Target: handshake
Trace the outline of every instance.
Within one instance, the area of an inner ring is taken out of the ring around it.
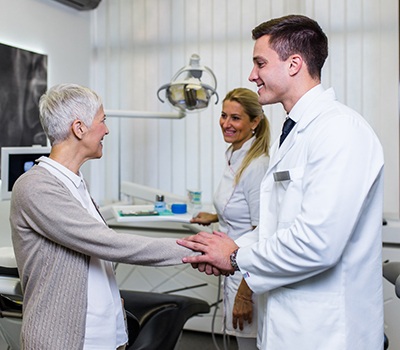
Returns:
[[[184,257],[182,260],[183,263],[190,263],[193,268],[197,269],[201,272],[204,272],[208,275],[213,275],[217,276],[222,275],[230,275],[234,273],[235,269],[231,262],[231,254],[239,248],[235,242],[225,234],[217,231],[215,231],[211,234],[206,232],[199,232],[198,234],[177,240],[178,244],[203,254],[200,255]]]

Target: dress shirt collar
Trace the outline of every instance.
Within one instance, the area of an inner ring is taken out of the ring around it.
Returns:
[[[75,187],[78,188],[83,181],[82,173],[79,170],[79,175],[76,174],[67,168],[56,161],[48,157],[44,156],[43,156],[38,159],[39,163],[43,163],[43,164],[45,168],[50,167],[56,170],[59,174],[61,178],[61,176],[67,179],[72,182]]]

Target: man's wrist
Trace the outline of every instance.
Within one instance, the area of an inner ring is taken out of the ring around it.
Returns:
[[[239,248],[238,248],[232,252],[230,256],[230,263],[232,267],[234,270],[235,271],[239,271],[239,268],[237,264],[236,259],[237,253]]]

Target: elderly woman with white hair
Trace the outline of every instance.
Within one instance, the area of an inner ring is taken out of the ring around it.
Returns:
[[[128,340],[124,319],[124,312],[115,276],[112,262],[160,266],[180,264],[183,256],[193,252],[177,245],[174,239],[154,238],[118,233],[108,228],[92,200],[79,168],[88,160],[102,157],[102,140],[109,133],[101,99],[93,90],[74,84],[62,84],[52,88],[41,97],[39,106],[42,126],[52,146],[49,157],[41,157],[36,165],[17,180],[12,193],[10,218],[13,244],[24,293],[23,320],[21,335],[22,349],[54,350],[89,349],[97,350],[123,349]]]

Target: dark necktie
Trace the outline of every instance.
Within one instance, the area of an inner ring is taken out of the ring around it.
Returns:
[[[283,124],[282,133],[280,137],[280,141],[279,146],[281,146],[281,145],[296,123],[292,119],[288,118],[287,118]]]

